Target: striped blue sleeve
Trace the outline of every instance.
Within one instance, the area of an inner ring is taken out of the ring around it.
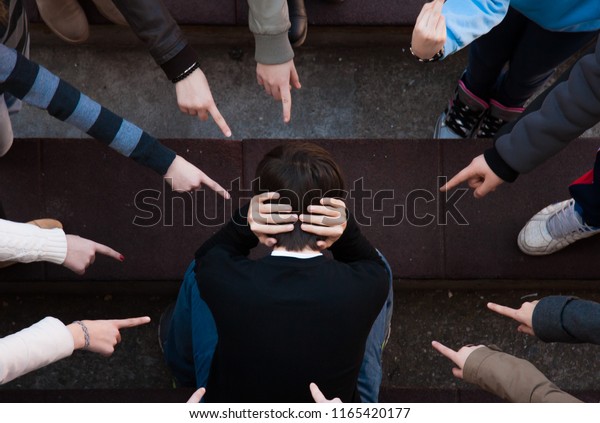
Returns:
[[[50,115],[74,126],[106,144],[111,148],[125,156],[164,175],[175,158],[176,154],[138,127],[102,106],[51,72],[26,58],[14,50],[0,44],[0,92],[7,92],[29,104],[48,111]]]
[[[476,39],[487,33],[504,19],[509,7],[510,0],[447,0],[444,5],[442,11],[446,24],[447,35],[444,47],[444,57],[448,56],[468,45]]]

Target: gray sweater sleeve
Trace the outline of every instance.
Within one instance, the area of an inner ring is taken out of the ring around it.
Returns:
[[[511,132],[498,139],[493,150],[486,152],[486,160],[494,172],[502,177],[501,167],[503,163],[519,173],[527,173],[564,148],[573,140],[600,121],[600,39],[594,53],[585,56],[576,63],[567,81],[558,85],[547,97],[539,110],[525,116],[516,124]]]
[[[291,25],[289,19],[287,2],[284,0],[248,0],[249,8],[249,27],[255,38],[255,58],[258,63],[269,65],[285,63],[293,59],[294,53],[288,38],[288,31]]]
[[[600,345],[600,304],[595,302],[583,300],[569,296],[551,296],[543,298],[536,306],[532,318],[532,326],[537,337],[545,342],[591,343]]]

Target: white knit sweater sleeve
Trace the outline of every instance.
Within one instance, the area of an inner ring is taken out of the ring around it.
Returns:
[[[74,349],[74,341],[70,331],[60,320],[52,317],[47,317],[30,327],[0,339],[0,384],[6,383],[20,376],[71,355]]]
[[[0,219],[0,262],[5,261],[14,261],[24,263],[28,263],[36,261],[45,261],[57,264],[62,264],[66,258],[67,250],[67,242],[65,232],[61,229],[42,229],[34,225],[13,222]]]

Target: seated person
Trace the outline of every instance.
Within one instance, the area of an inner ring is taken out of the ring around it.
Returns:
[[[168,333],[162,335],[166,360],[179,385],[206,386],[206,401],[211,402],[312,402],[309,384],[315,382],[327,398],[336,397],[345,402],[376,401],[381,375],[381,353],[391,314],[391,274],[382,257],[361,233],[356,222],[350,217],[346,220],[345,205],[340,199],[344,187],[340,170],[327,151],[313,144],[286,143],[269,152],[258,166],[254,198],[250,204],[237,211],[229,224],[201,246],[187,272],[171,319],[164,318],[160,328],[168,327]],[[249,252],[260,242],[273,247],[272,254],[257,260],[248,259]],[[359,391],[359,371],[368,388]],[[324,256],[320,250],[330,248],[333,259]]]

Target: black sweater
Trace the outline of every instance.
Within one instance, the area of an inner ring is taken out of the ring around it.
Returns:
[[[356,385],[369,331],[385,300],[389,289],[387,272],[377,252],[361,233],[355,221],[350,217],[345,234],[332,246],[333,260],[324,256],[308,259],[268,256],[258,260],[251,260],[246,256],[258,241],[247,225],[244,208],[237,212],[230,223],[205,243],[196,253],[196,275],[201,295],[213,313],[219,338],[207,386],[206,400],[210,402],[312,402],[309,390],[309,382],[316,382],[327,397],[338,397],[345,402],[360,401]]]

